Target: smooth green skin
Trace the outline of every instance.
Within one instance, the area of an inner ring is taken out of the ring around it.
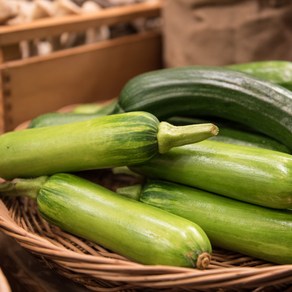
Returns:
[[[268,149],[282,152],[287,153],[291,153],[289,149],[284,145],[277,141],[269,137],[259,134],[245,132],[238,130],[230,128],[220,128],[220,134],[216,136],[209,138],[216,141],[224,142],[224,143],[240,145],[254,147]]]
[[[75,107],[72,111],[74,113],[83,113],[91,114],[95,113],[110,114],[114,109],[117,103],[117,99],[112,99],[112,100],[104,102],[105,101],[94,103],[81,104]]]
[[[265,79],[271,82],[282,86],[288,88],[286,89],[292,90],[292,62],[286,61],[270,60],[272,61],[262,61],[246,63],[237,64],[233,64],[225,67],[227,68],[239,71],[250,74],[257,77]]]
[[[183,218],[157,208],[143,204],[134,200],[126,198],[91,182],[69,174],[57,174],[50,177],[41,188],[37,197],[38,208],[44,218],[63,229],[71,233],[95,242],[132,260],[145,264],[167,265],[189,267],[194,267],[199,255],[204,252],[211,253],[211,245],[204,231],[196,224]]]
[[[200,225],[207,234],[211,241],[212,245],[235,251],[244,254],[276,263],[283,264],[292,264],[292,214],[288,211],[270,209],[230,199],[193,188],[180,185],[168,182],[154,181],[145,185],[140,196],[141,201],[150,205],[161,208],[165,210],[190,220]]]
[[[248,74],[225,68],[192,66],[187,67],[167,68],[145,73],[137,76],[132,79],[125,85],[120,94],[118,104],[114,112],[127,112],[141,110],[149,112],[153,114],[160,120],[166,119],[172,116],[178,115],[203,116],[218,117],[237,122],[250,127],[275,139],[282,143],[292,150],[292,92],[280,86]]]
[[[69,112],[67,113],[54,112],[50,113],[47,113],[37,117],[33,119],[32,120],[28,126],[28,128],[38,128],[50,126],[60,125],[89,120],[95,118],[104,116],[104,114],[96,113],[87,114],[83,113],[75,113]]]
[[[218,141],[230,144],[242,145],[267,149],[278,151],[286,153],[290,153],[289,149],[281,143],[267,136],[260,134],[261,133],[250,132],[247,130],[240,129],[240,125],[236,126],[232,125],[226,125],[221,122],[213,121],[219,128],[219,134],[215,136],[210,138],[210,140]],[[182,125],[200,123],[205,123],[209,121],[204,120],[196,119],[188,117],[173,117],[167,120],[167,121],[175,125]]]
[[[150,177],[163,179],[195,187],[229,197],[263,206],[274,208],[284,209],[292,207],[292,156],[288,154],[270,150],[229,144],[208,140],[195,144],[174,148],[166,154],[157,156],[145,163],[131,167],[131,170]]]
[[[73,110],[72,112],[68,112],[64,113],[58,112],[47,113],[39,116],[31,120],[31,121],[28,127],[31,128],[37,128],[57,125],[61,125],[70,123],[83,121],[93,119],[97,117],[100,117],[111,114],[117,103],[117,100],[114,100],[108,103],[96,104],[88,104],[80,105]]]
[[[0,136],[0,151],[1,155],[0,168],[0,177],[7,179],[18,177],[33,177],[61,172],[66,172],[77,171],[126,165],[146,161],[158,153],[157,136],[159,121],[152,115],[147,113],[137,112],[126,115],[122,114],[107,116],[77,123],[25,130],[6,133]]]

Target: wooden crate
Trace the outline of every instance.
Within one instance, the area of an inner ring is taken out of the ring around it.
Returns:
[[[123,7],[106,9],[98,13],[79,16],[69,16],[53,19],[44,19],[20,26],[0,28],[0,132],[12,130],[19,124],[38,115],[49,111],[53,111],[70,104],[91,102],[115,97],[126,82],[135,75],[162,67],[162,57],[161,32],[157,29],[133,34],[53,52],[47,55],[22,58],[19,50],[21,42],[50,37],[55,37],[65,32],[83,32],[90,28],[129,22],[139,18],[159,17],[161,5],[159,1],[151,3],[141,3]]]

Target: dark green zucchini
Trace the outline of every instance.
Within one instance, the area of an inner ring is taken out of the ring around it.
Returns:
[[[132,79],[125,85],[120,94],[118,104],[114,112],[126,112],[140,110],[146,111],[151,113],[161,120],[177,115],[189,115],[195,117],[206,116],[215,117],[219,117],[237,122],[250,127],[275,139],[282,143],[291,150],[292,148],[292,92],[278,85],[272,83],[252,76],[248,74],[225,68],[189,66],[189,67],[168,68],[145,73],[137,76]]]
[[[130,194],[131,197],[139,198],[141,202],[160,208],[185,218],[194,222],[201,226],[208,236],[212,245],[276,263],[283,264],[292,264],[292,216],[291,212],[266,208],[242,202],[189,187],[169,182],[157,181],[147,182],[140,193],[140,187],[131,186],[130,190],[126,188],[116,190],[122,194]]]
[[[76,176],[62,173],[47,177],[40,177],[33,179],[16,179],[10,182],[0,184],[0,194],[9,196],[26,195],[37,200],[38,209],[44,218],[66,231],[97,243],[132,260],[145,264],[151,264],[206,268],[210,261],[211,245],[204,231],[195,223],[170,213],[121,196],[101,186]]]
[[[225,67],[231,69],[250,74],[254,76],[259,77],[266,80],[284,87],[292,91],[292,62],[289,61],[271,60],[269,61],[261,61],[245,63],[236,64],[232,64]]]
[[[30,128],[37,128],[56,125],[60,125],[88,120],[98,117],[104,116],[112,113],[112,112],[116,105],[117,101],[116,99],[106,103],[86,104],[77,106],[70,112],[53,112],[44,114],[37,117],[31,120],[28,126]]]
[[[218,128],[212,124],[205,124],[176,127],[164,122],[159,122],[156,117],[149,113],[143,112],[134,112],[123,114],[111,115],[85,121],[68,124],[40,128],[28,129],[6,133],[0,136],[0,151],[1,155],[0,166],[0,177],[7,179],[18,177],[26,177],[46,175],[61,172],[68,172],[135,164],[145,161],[159,153],[167,152],[170,148],[202,140],[218,133]]]
[[[215,124],[220,128],[219,134],[209,139],[230,144],[242,145],[267,149],[278,151],[286,153],[290,153],[289,149],[284,145],[274,139],[262,134],[251,131],[249,129],[245,129],[240,125],[234,125],[234,123],[225,123],[221,121],[217,122],[217,120]],[[185,125],[199,123],[206,123],[210,121],[200,119],[196,119],[188,117],[180,117],[178,116],[167,119],[168,122],[175,125]]]
[[[147,176],[171,181],[195,187],[239,200],[273,208],[285,209],[292,208],[292,155],[275,151],[259,148],[228,144],[215,141],[204,141],[199,143],[175,148],[171,150],[163,155],[159,155],[144,163],[130,167],[131,170]]]

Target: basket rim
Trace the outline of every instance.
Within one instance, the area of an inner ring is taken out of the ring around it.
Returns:
[[[9,210],[0,198],[0,230],[17,241],[22,247],[34,254],[54,262],[63,267],[73,272],[85,275],[89,275],[94,278],[108,281],[121,282],[133,285],[137,287],[166,288],[164,287],[190,287],[194,286],[196,289],[238,287],[256,287],[268,285],[274,285],[286,283],[292,283],[292,264],[282,265],[272,265],[257,267],[210,267],[206,270],[202,270],[180,267],[156,265],[145,265],[129,261],[125,259],[103,257],[99,255],[81,254],[63,247],[58,246],[47,239],[37,234],[27,231],[16,223],[9,214]]]

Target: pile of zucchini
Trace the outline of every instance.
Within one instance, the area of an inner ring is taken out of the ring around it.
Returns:
[[[73,234],[95,242],[134,261],[145,264],[170,265],[206,269],[211,261],[212,246],[227,249],[275,263],[292,264],[292,96],[290,89],[292,82],[292,67],[289,62],[267,61],[222,67],[191,66],[187,67],[163,69],[139,75],[126,84],[117,99],[104,106],[82,106],[70,113],[50,113],[33,119],[28,129],[3,134],[0,138],[0,150],[2,154],[0,165],[0,177],[7,180],[0,185],[0,194],[4,196],[27,196],[37,201],[38,210],[48,221]],[[126,166],[131,173],[141,175],[144,183],[121,187],[114,191],[81,177],[77,173],[84,170],[113,169]]]

